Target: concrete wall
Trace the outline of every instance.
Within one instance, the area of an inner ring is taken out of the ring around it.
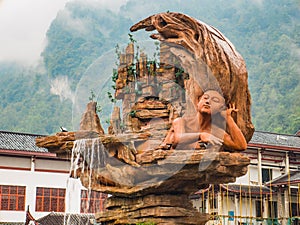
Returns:
[[[73,192],[66,192],[66,212],[80,213],[80,197],[81,189],[84,189],[79,180],[69,180],[69,175],[68,171],[71,164],[67,161],[43,159],[38,158],[32,162],[31,157],[24,158],[14,157],[0,156],[0,185],[5,185],[26,186],[25,211],[0,211],[0,222],[25,222],[26,212],[27,206],[29,205],[31,214],[37,219],[50,213],[48,212],[35,212],[36,191],[36,187],[59,188],[69,189]],[[2,169],[5,167],[12,167],[9,169]],[[19,170],[25,168],[28,170]],[[37,170],[30,170],[33,168]],[[68,198],[70,201],[68,204]]]

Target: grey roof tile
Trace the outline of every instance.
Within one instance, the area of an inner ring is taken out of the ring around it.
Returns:
[[[263,185],[262,186],[254,185],[247,185],[231,184],[227,185],[225,184],[220,186],[227,191],[227,190],[232,193],[240,193],[249,195],[250,194],[254,195],[261,194],[272,194],[273,192],[272,190],[267,187]]]
[[[83,225],[91,224],[90,221],[90,219],[95,219],[94,215],[92,214],[69,214],[63,213],[51,212],[51,213],[41,218],[36,220],[40,225],[61,225],[65,224],[66,221],[68,223],[66,224]]]
[[[45,148],[36,147],[35,140],[37,137],[44,136],[42,135],[30,134],[4,131],[0,131],[0,149],[7,150],[17,150],[21,151],[40,152],[47,152],[49,151]]]
[[[24,225],[24,222],[0,222],[0,225]]]
[[[285,184],[300,183],[300,171],[292,171],[288,174],[285,174],[276,178],[269,182],[268,181],[268,185],[276,186],[277,185]]]
[[[260,185],[249,185],[231,184],[219,184],[221,185],[216,187],[218,188],[214,190],[217,191],[220,189],[218,187],[220,187],[229,194],[233,194],[252,195],[269,195],[274,193],[274,191],[268,187],[264,185],[258,186]],[[202,189],[198,191],[193,195],[192,194],[191,198],[197,198],[197,194],[198,196],[200,195],[208,191],[208,190],[212,189],[212,186],[210,186],[210,187],[206,189]]]
[[[252,138],[249,143],[256,144],[271,145],[276,146],[289,147],[300,148],[300,137],[295,135],[280,134],[267,132],[257,131],[255,131]]]

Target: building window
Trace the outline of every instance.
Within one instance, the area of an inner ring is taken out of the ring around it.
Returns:
[[[299,203],[292,203],[290,204],[291,210],[290,208],[291,216],[294,217],[299,217],[300,215],[300,208]]]
[[[255,202],[256,214],[257,219],[258,218],[262,218],[263,216],[263,206],[262,201],[257,201]]]
[[[200,202],[201,206],[199,207],[199,211],[203,213],[207,212],[206,211],[206,200],[204,199],[203,201],[200,197],[201,203]]]
[[[212,196],[209,196],[209,203],[210,209],[210,213],[213,218],[211,219],[216,220],[218,219],[218,205],[217,196],[213,195],[215,194],[213,192]]]
[[[81,192],[81,213],[95,213],[104,211],[104,202],[108,195],[97,191],[93,191],[83,190]]]
[[[277,212],[277,202],[273,201],[269,201],[268,204],[269,209],[268,210],[269,213],[268,214],[269,218],[274,219],[278,217]]]
[[[36,192],[36,211],[47,212],[53,212],[51,211],[58,212],[64,212],[65,210],[65,189],[55,188],[49,188],[37,187]]]
[[[262,168],[262,183],[268,182],[268,181],[272,180],[272,169],[266,168]]]
[[[26,187],[24,186],[16,186],[0,185],[0,210],[7,210],[20,211],[24,211],[25,209],[25,195]]]
[[[217,202],[217,198],[216,197],[212,197],[212,195],[209,199],[210,209],[213,210],[217,210],[218,209]]]

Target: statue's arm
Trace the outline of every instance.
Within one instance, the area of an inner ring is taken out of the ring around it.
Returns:
[[[223,142],[223,140],[209,133],[205,132],[199,132],[187,133],[184,128],[184,122],[182,118],[178,118],[173,121],[172,128],[173,126],[174,137],[172,145],[174,149],[178,144],[187,144],[194,143],[198,141],[199,142],[209,143],[215,145],[221,145]]]
[[[237,125],[232,117],[232,113],[233,111],[237,112],[238,111],[235,107],[235,105],[230,105],[230,106],[226,111],[226,116],[225,114],[226,119],[227,131],[224,136],[224,145],[229,148],[235,150],[245,150],[247,147],[247,143],[243,134],[240,129]]]

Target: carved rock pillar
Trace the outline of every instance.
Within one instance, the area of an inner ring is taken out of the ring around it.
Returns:
[[[156,224],[164,224],[189,225],[187,224],[200,225],[205,224],[209,219],[209,215],[198,212],[192,205],[187,196],[183,194],[152,194],[152,195],[128,197],[111,197],[107,199],[106,206],[107,211],[102,213],[96,214],[97,221],[105,225],[128,224],[136,224],[140,222],[152,222]]]

